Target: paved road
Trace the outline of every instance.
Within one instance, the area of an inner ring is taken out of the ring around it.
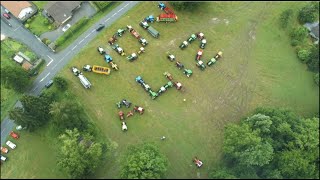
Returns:
[[[103,24],[108,27],[119,18],[129,10],[139,3],[135,1],[127,1],[124,2],[114,9],[107,15],[81,35],[68,47],[64,50],[58,53],[53,53],[32,34],[27,30],[19,24],[18,20],[9,20],[13,27],[10,27],[6,24],[1,22],[1,33],[7,36],[17,39],[22,42],[29,46],[30,48],[47,62],[46,67],[42,73],[35,79],[32,85],[28,90],[27,94],[34,95],[39,95],[41,91],[44,87],[46,83],[56,75],[79,51],[99,34],[95,29],[99,24]],[[1,144],[5,143],[5,140],[15,125],[13,120],[10,120],[9,117],[6,117],[1,124]],[[15,107],[19,106],[19,101],[15,106]]]

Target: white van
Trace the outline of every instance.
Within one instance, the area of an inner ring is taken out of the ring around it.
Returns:
[[[91,86],[91,84],[86,77],[81,74],[77,77],[79,77],[80,81],[83,85],[85,88],[90,88]]]
[[[15,149],[16,147],[16,145],[10,141],[7,141],[6,144],[7,145],[12,149]]]
[[[6,157],[1,155],[1,159],[2,161],[6,161]]]

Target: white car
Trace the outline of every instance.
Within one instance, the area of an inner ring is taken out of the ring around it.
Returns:
[[[16,147],[16,145],[10,141],[7,141],[6,144],[7,145],[12,149],[15,149]]]
[[[62,30],[63,32],[67,31],[71,26],[72,25],[68,24],[66,25],[62,28]]]
[[[1,155],[1,159],[2,161],[6,161],[6,157]]]

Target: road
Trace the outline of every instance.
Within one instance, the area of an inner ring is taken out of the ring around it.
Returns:
[[[76,54],[80,52],[80,50],[96,37],[99,33],[94,29],[100,24],[104,24],[106,29],[109,26],[118,19],[129,10],[139,3],[138,1],[126,1],[121,4],[114,9],[108,14],[91,27],[84,33],[77,38],[72,44],[62,51],[58,53],[54,53],[31,33],[31,32],[24,28],[22,24],[17,20],[12,17],[9,21],[13,27],[11,27],[1,21],[1,34],[11,37],[20,41],[24,43],[29,47],[39,56],[46,61],[46,67],[43,71],[34,81],[32,85],[26,93],[30,95],[39,95],[45,84],[57,74]],[[5,141],[10,132],[15,126],[14,121],[6,117],[1,124],[1,144],[5,143]],[[18,101],[14,107],[18,107],[21,103]],[[1,6],[1,13],[3,10]]]

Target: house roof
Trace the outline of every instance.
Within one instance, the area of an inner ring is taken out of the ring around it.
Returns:
[[[22,63],[24,59],[18,55],[15,55],[13,59],[17,62],[20,63]]]
[[[1,5],[3,6],[13,14],[14,16],[18,18],[19,15],[22,10],[24,9],[33,6],[27,1],[1,1]]]
[[[319,22],[318,25],[312,28],[311,29],[311,33],[315,36],[316,36],[317,39],[319,39]]]
[[[72,15],[72,10],[73,10],[81,4],[81,1],[50,1],[45,5],[44,9],[56,22],[61,23],[65,21],[67,19]]]

